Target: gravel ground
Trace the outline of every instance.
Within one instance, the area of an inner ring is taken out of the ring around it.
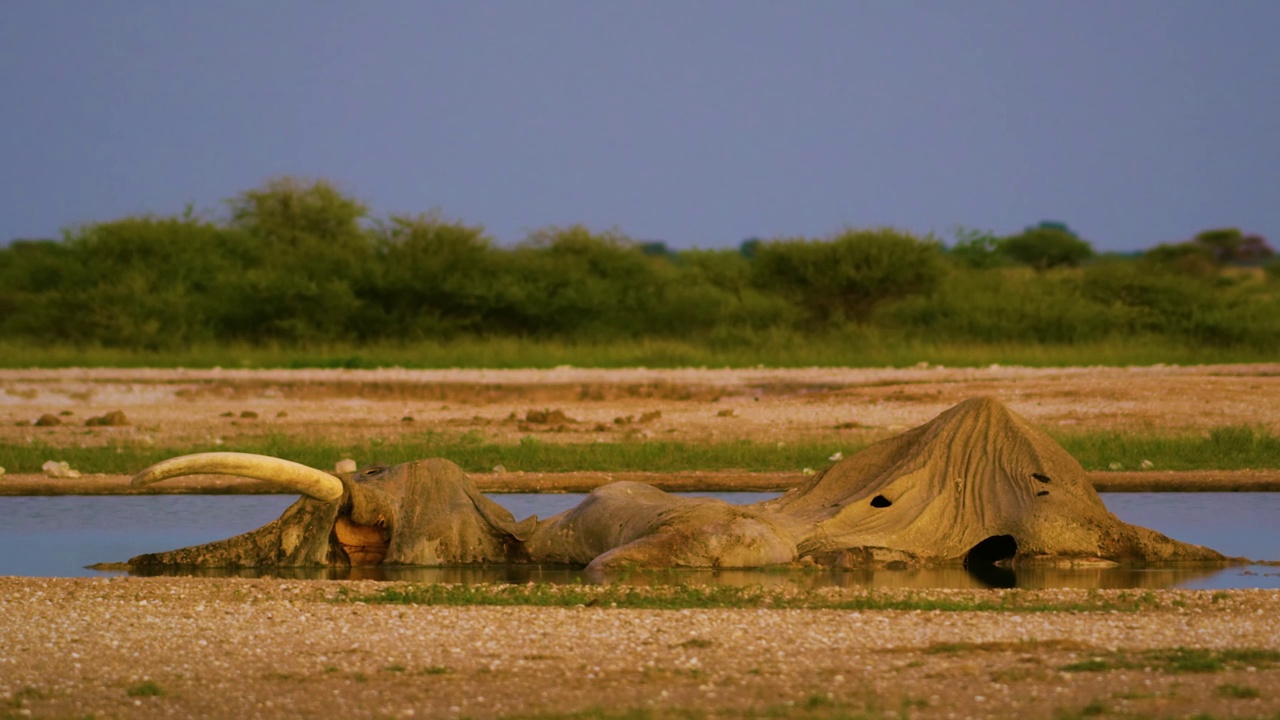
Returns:
[[[1253,717],[1280,714],[1280,663],[1262,656],[1184,670],[1142,652],[1188,648],[1280,651],[1280,595],[1273,591],[1161,591],[1147,595],[1143,611],[1037,612],[783,610],[779,609],[641,610],[594,607],[553,608],[404,606],[334,602],[340,587],[366,594],[382,584],[264,580],[0,578],[0,700],[4,717],[458,717],[486,718],[592,709],[694,710],[731,717],[768,710],[777,716],[822,717],[840,710],[876,717],[1046,717],[1108,715]],[[1026,602],[1129,601],[1119,591],[1019,591]],[[1004,591],[910,591],[911,598],[991,598]],[[1086,672],[1063,671],[1063,666],[1093,660],[1115,664],[1126,657],[1132,667]]]

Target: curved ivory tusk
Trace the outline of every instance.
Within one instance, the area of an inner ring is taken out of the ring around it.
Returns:
[[[270,482],[322,501],[331,502],[338,500],[344,491],[342,482],[328,473],[291,461],[263,455],[233,452],[210,452],[182,456],[162,461],[143,470],[132,478],[131,485],[137,487],[180,476],[200,474],[215,474],[241,476]]]

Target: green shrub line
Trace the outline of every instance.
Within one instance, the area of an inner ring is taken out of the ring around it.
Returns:
[[[158,447],[137,442],[116,442],[98,447],[61,447],[42,441],[0,443],[0,464],[13,473],[36,473],[47,460],[65,461],[82,472],[131,474],[157,461],[188,453],[232,450],[270,455],[321,468],[331,468],[338,459],[353,458],[361,465],[392,464],[433,457],[447,458],[469,472],[490,472],[499,464],[509,472],[629,471],[666,472],[737,470],[752,472],[794,472],[822,470],[837,451],[849,457],[874,439],[866,435],[842,439],[834,430],[829,437],[781,443],[742,440],[716,443],[693,443],[635,439],[615,442],[547,442],[530,435],[515,443],[491,443],[478,438],[476,433],[449,436],[421,432],[393,439],[344,443],[332,440],[280,435],[240,439],[230,445],[210,443]],[[1088,470],[1211,470],[1280,469],[1280,437],[1262,428],[1229,425],[1200,434],[1115,433],[1108,431],[1057,434],[1056,439]]]
[[[482,228],[433,214],[372,217],[368,208],[327,182],[281,178],[237,195],[220,218],[198,214],[130,217],[69,228],[59,240],[17,240],[0,249],[0,360],[5,366],[80,364],[147,364],[365,367],[392,364],[408,367],[546,365],[767,365],[959,363],[1194,362],[1266,359],[1280,351],[1280,267],[1263,239],[1232,229],[1206,231],[1191,241],[1133,256],[1101,255],[1061,224],[1044,224],[1005,238],[961,229],[950,249],[939,239],[886,228],[838,228],[827,236],[750,239],[729,250],[673,250],[661,242],[639,242],[618,231],[594,231],[579,225],[538,229],[513,247],[499,246]]]

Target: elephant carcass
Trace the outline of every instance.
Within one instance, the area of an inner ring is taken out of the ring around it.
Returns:
[[[874,445],[842,461],[778,499],[742,508],[715,499],[677,497],[640,483],[615,483],[596,489],[577,507],[541,522],[535,516],[516,523],[510,513],[481,494],[459,468],[446,460],[424,460],[337,477],[282,460],[224,452],[164,461],[134,478],[137,485],[183,474],[225,472],[279,482],[307,495],[268,526],[227,541],[131,559],[131,566],[190,565],[209,567],[480,564],[513,562],[566,563],[596,569],[680,567],[755,567],[801,562],[844,567],[903,565],[975,564],[1138,565],[1172,562],[1224,563],[1230,560],[1207,548],[1186,544],[1123,522],[1108,512],[1078,463],[1050,437],[994,399],[981,398],[964,401],[923,426]]]
[[[517,523],[509,512],[479,492],[457,466],[445,460],[430,459],[388,467],[372,467],[353,474],[335,476],[281,459],[238,453],[207,453],[168,460],[141,472],[132,482],[142,485],[181,475],[218,473],[257,478],[306,493],[278,519],[254,531],[222,541],[161,553],[142,555],[129,560],[130,567],[193,566],[214,568],[390,565],[440,565],[506,562],[537,521]]]
[[[847,566],[950,564],[1139,565],[1172,562],[1224,563],[1228,559],[1210,549],[1173,540],[1154,531],[1125,523],[1108,511],[1079,463],[1049,436],[993,398],[973,398],[955,406],[924,425],[878,443],[834,465],[783,497],[763,504],[764,511],[787,517],[799,531],[799,553],[820,563]]]

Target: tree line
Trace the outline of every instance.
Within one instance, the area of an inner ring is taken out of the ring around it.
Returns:
[[[479,227],[430,214],[380,217],[327,182],[283,178],[237,195],[224,218],[212,221],[191,211],[172,217],[142,216],[89,224],[65,232],[61,240],[15,241],[0,251],[0,333],[12,340],[157,350],[211,342],[296,345],[339,342],[446,340],[460,336],[552,338],[595,342],[653,337],[745,346],[778,332],[809,338],[855,326],[941,341],[1066,343],[1157,335],[1188,343],[1280,349],[1280,265],[1264,239],[1231,229],[1205,231],[1188,242],[1163,245],[1134,256],[1101,255],[1062,224],[1044,223],[1008,237],[961,230],[953,245],[889,228],[840,230],[827,237],[750,240],[733,249],[677,250],[579,226],[541,229],[513,247],[499,246]]]

